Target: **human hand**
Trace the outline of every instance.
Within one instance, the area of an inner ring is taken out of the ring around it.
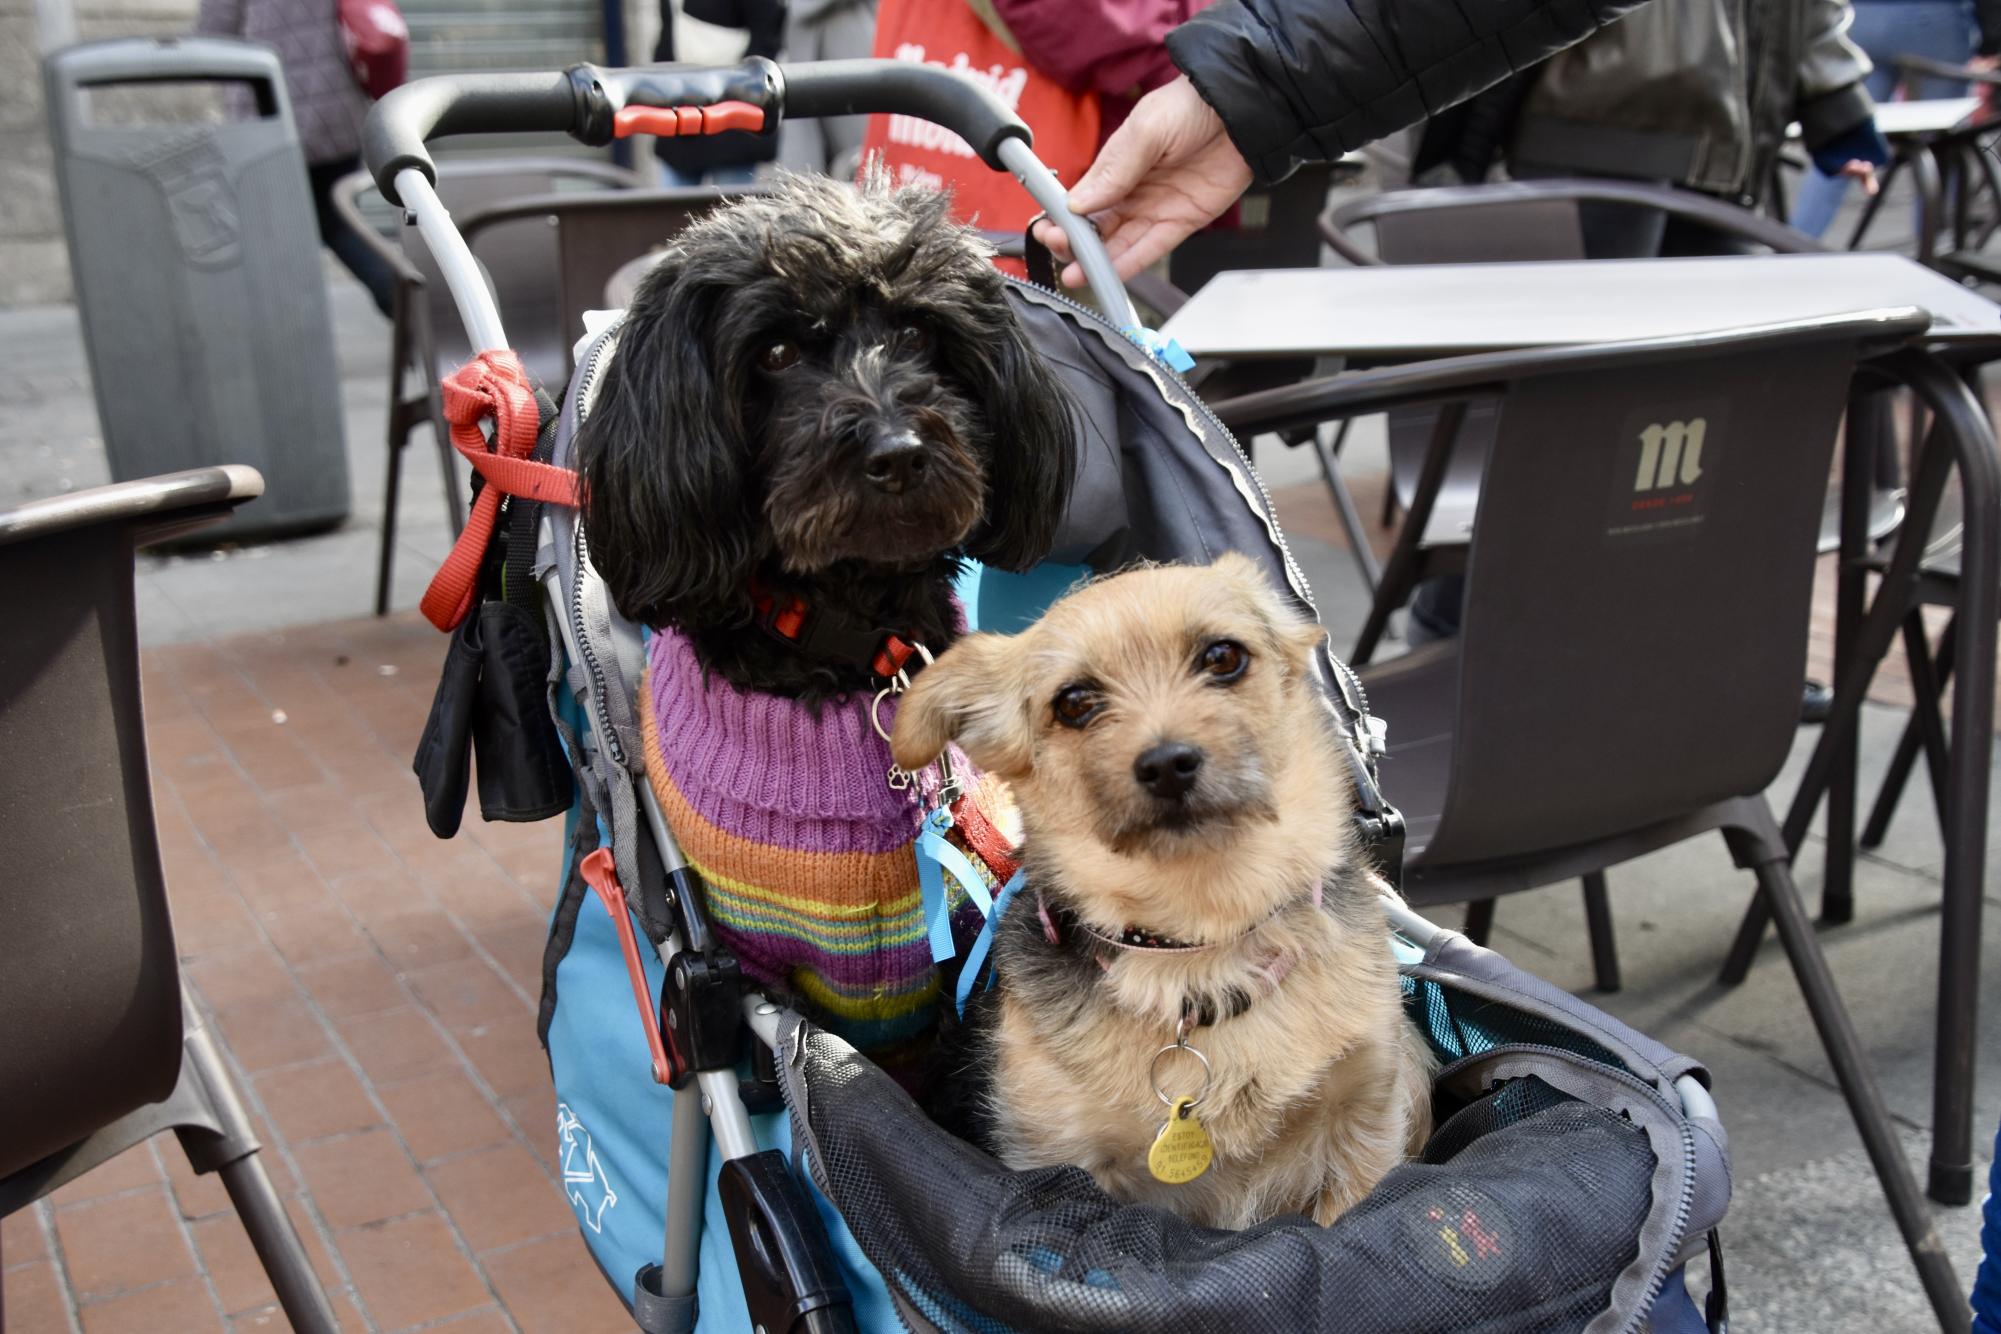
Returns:
[[[1859,180],[1867,194],[1874,197],[1879,191],[1877,168],[1889,162],[1891,155],[1890,147],[1872,117],[1860,122],[1841,135],[1811,151],[1809,155],[1815,166],[1823,175]]]
[[[1180,241],[1224,212],[1251,185],[1251,171],[1232,143],[1219,118],[1184,76],[1144,96],[1069,193],[1070,208],[1096,222],[1120,277],[1129,278],[1171,251]],[[1066,237],[1053,222],[1038,222],[1034,235],[1065,262],[1073,259]],[[1074,287],[1084,282],[1080,266],[1070,261],[1060,277],[1064,285]]]

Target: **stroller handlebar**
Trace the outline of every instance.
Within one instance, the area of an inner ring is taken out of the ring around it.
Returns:
[[[885,58],[780,64],[753,57],[733,67],[662,65],[609,70],[582,63],[559,73],[485,73],[427,78],[398,87],[370,110],[363,134],[364,158],[384,199],[411,212],[441,268],[477,350],[507,346],[496,303],[478,265],[436,196],[437,169],[426,142],[444,135],[540,131],[564,133],[595,147],[628,133],[701,134],[730,129],[772,129],[789,113],[804,118],[857,114],[907,115],[941,125],[962,137],[990,168],[1011,173],[1064,233],[1103,312],[1122,330],[1138,329],[1138,316],[1093,225],[1067,209],[1065,186],[1033,155],[1031,130],[994,92],[972,79],[938,67]]]
[[[803,118],[856,114],[903,114],[934,122],[962,136],[991,169],[1008,170],[1000,146],[1011,138],[1032,144],[1030,128],[990,89],[939,67],[889,59],[856,59],[781,65],[753,57],[734,67],[650,66],[611,70],[582,63],[559,73],[485,73],[435,77],[409,83],[385,95],[369,113],[363,143],[365,159],[384,197],[400,206],[395,179],[401,170],[416,168],[435,184],[437,172],[426,142],[445,135],[534,131],[563,132],[592,147],[608,144],[623,131],[618,113],[628,108],[702,108],[727,103],[761,110],[767,132],[787,115]]]

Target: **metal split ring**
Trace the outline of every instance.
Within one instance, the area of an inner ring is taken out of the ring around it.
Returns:
[[[891,739],[889,732],[883,727],[879,717],[879,707],[884,698],[901,693],[899,686],[894,682],[875,693],[868,712],[872,727],[879,737],[887,744]]]
[[[1158,1075],[1158,1063],[1163,1056],[1178,1051],[1194,1056],[1200,1063],[1203,1071],[1203,1081],[1196,1095],[1188,1104],[1191,1109],[1199,1104],[1206,1095],[1213,1078],[1213,1072],[1207,1057],[1198,1049],[1181,1040],[1163,1046],[1156,1053],[1149,1065],[1149,1081],[1156,1096],[1163,1105],[1173,1107],[1175,1100],[1161,1090]]]
[[[888,685],[879,690],[872,699],[869,714],[872,727],[882,740],[889,742],[892,738],[880,721],[879,710],[881,702],[887,697],[904,693],[909,689],[911,682],[907,671],[899,669]],[[911,646],[925,664],[929,665],[935,661],[934,655],[922,643],[916,643]]]

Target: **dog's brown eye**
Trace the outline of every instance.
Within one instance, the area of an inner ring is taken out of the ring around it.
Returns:
[[[922,352],[929,349],[932,340],[930,330],[920,324],[910,323],[899,329],[898,338],[904,349],[913,352]]]
[[[1069,727],[1080,728],[1087,726],[1102,708],[1102,699],[1096,690],[1086,685],[1070,685],[1059,691],[1055,697],[1052,706],[1054,715],[1059,722]]]
[[[796,364],[800,357],[799,348],[793,343],[782,339],[768,344],[758,355],[759,364],[764,370],[772,372],[782,371]]]
[[[1237,642],[1225,639],[1214,641],[1204,647],[1198,659],[1200,669],[1218,681],[1226,683],[1240,678],[1249,664],[1250,656],[1247,650]]]

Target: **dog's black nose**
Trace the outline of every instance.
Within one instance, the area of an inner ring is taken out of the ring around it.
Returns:
[[[1201,749],[1184,742],[1175,741],[1158,744],[1141,754],[1134,762],[1134,775],[1139,784],[1159,798],[1178,799],[1186,795],[1194,785],[1204,758]]]
[[[884,432],[873,437],[866,448],[862,463],[864,476],[876,487],[890,494],[900,494],[922,482],[928,464],[926,448],[912,431]]]

